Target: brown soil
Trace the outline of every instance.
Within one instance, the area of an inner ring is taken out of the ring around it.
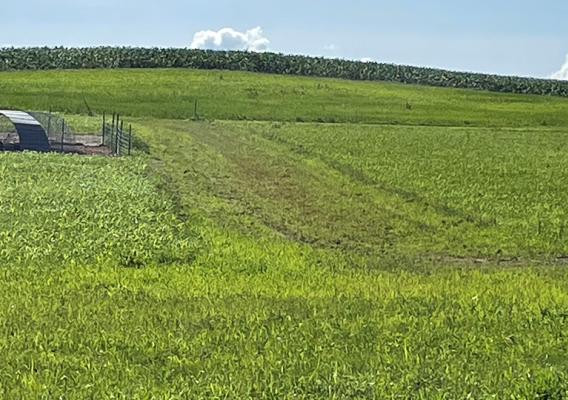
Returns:
[[[111,150],[106,146],[87,146],[80,144],[64,144],[62,150],[61,145],[52,145],[52,151],[67,153],[83,155],[104,156],[108,156],[112,155]]]
[[[101,145],[101,137],[96,135],[76,135],[75,140],[79,143],[67,143],[63,144],[50,142],[52,152],[57,152],[95,156],[111,156],[112,152],[108,147]],[[0,132],[0,151],[20,151],[18,143],[18,137],[16,133],[8,133]]]

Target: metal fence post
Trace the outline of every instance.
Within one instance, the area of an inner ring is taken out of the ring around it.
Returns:
[[[114,139],[115,129],[116,113],[113,113],[112,123],[110,131],[110,141],[109,145],[111,152],[114,152],[113,147],[114,143]]]
[[[128,147],[128,153],[129,157],[131,155],[132,145],[132,126],[133,125],[129,124],[129,130]]]
[[[106,122],[106,116],[105,112],[103,112],[103,116],[102,131],[102,144],[104,147],[105,140]]]
[[[116,133],[114,142],[115,142],[114,152],[117,156],[119,152],[119,146],[120,126],[120,116],[121,115],[117,114],[116,127]]]
[[[47,132],[48,138],[49,140],[49,136],[51,133],[51,123],[52,113],[51,109],[50,109],[48,117]]]
[[[65,151],[64,150],[64,146],[65,130],[65,119],[63,119],[62,122],[62,128],[61,145],[61,152]]]
[[[117,152],[120,157],[121,153],[124,137],[124,122],[122,119],[120,126],[120,137],[118,143],[118,152]]]

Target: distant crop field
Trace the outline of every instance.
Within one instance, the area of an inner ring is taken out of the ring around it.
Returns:
[[[568,84],[562,81],[450,71],[438,69],[379,63],[294,55],[275,54],[267,52],[231,51],[217,51],[175,48],[141,48],[113,47],[59,48],[0,48],[0,71],[69,69],[168,68],[190,68],[208,70],[229,70],[315,77],[324,77],[370,81],[389,81],[410,84],[456,88],[466,88],[498,92],[563,96],[568,96]]]

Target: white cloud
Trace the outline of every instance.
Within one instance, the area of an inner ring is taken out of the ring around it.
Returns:
[[[240,32],[232,28],[224,28],[218,31],[202,31],[195,33],[190,47],[196,49],[229,50],[243,50],[257,52],[267,51],[269,46],[270,42],[265,36],[261,27],[257,27],[244,32]]]
[[[568,80],[568,55],[565,63],[560,70],[554,73],[551,77],[552,79],[563,80]]]
[[[361,62],[368,63],[377,62],[372,58],[364,58],[360,59]]]
[[[333,51],[337,50],[337,46],[334,44],[329,44],[324,46],[324,50],[329,51]]]

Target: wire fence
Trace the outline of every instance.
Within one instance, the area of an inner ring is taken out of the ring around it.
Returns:
[[[132,155],[134,147],[145,153],[145,147],[143,142],[134,137],[131,125],[125,125],[124,121],[119,114],[115,113],[110,117],[103,113],[101,123],[92,118],[85,120],[80,117],[73,117],[66,119],[63,115],[50,112],[29,112],[41,125],[47,134],[51,151],[66,153],[75,153],[89,155],[100,155],[123,156]],[[0,116],[0,151],[20,151],[19,136],[15,126],[9,119]]]
[[[65,152],[65,146],[84,144],[77,141],[75,133],[72,128],[63,117],[53,113],[37,112],[29,112],[42,126],[46,132],[50,143],[51,149],[54,151],[58,151]]]
[[[103,114],[102,137],[102,145],[108,147],[113,154],[118,156],[125,155],[131,155],[133,142],[132,139],[132,127],[130,124],[126,130],[124,124],[124,122],[118,114],[113,114],[111,121],[107,121],[106,114]]]

